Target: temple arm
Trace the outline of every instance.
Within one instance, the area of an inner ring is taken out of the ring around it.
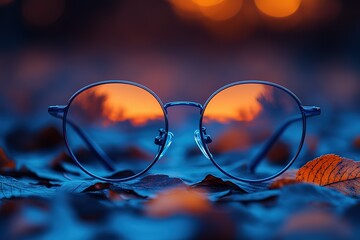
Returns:
[[[265,157],[280,137],[289,126],[298,121],[302,120],[302,114],[301,114],[294,116],[286,121],[283,125],[280,126],[266,143],[261,150],[250,162],[248,166],[249,172],[253,172],[257,169],[256,168]],[[311,106],[312,107],[304,106],[303,109],[306,118],[307,118],[320,115],[321,111],[319,107]]]
[[[114,164],[111,158],[104,152],[102,148],[87,136],[83,130],[70,120],[66,119],[67,124],[69,124],[75,131],[86,144],[95,155],[106,168],[111,171],[115,171]],[[63,119],[63,114],[66,107],[67,106],[50,106],[48,109],[49,114],[57,118],[62,119]]]

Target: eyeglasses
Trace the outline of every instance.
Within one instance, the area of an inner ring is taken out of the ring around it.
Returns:
[[[63,133],[67,149],[70,155],[79,167],[88,174],[96,178],[107,181],[124,181],[136,178],[149,170],[165,153],[171,144],[173,136],[169,129],[167,110],[172,107],[184,105],[198,108],[200,112],[199,128],[194,133],[195,140],[203,155],[210,160],[221,172],[234,179],[246,182],[260,182],[269,180],[279,175],[288,169],[298,156],[304,141],[306,130],[306,119],[321,114],[320,108],[315,106],[303,106],[294,93],[284,87],[273,83],[253,80],[236,82],[225,86],[214,92],[204,104],[186,101],[179,101],[163,104],[158,96],[148,88],[139,84],[127,81],[115,80],[94,83],[81,89],[72,96],[67,105],[50,106],[47,111],[53,116],[63,120]]]

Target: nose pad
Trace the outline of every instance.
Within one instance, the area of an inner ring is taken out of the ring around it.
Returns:
[[[210,157],[207,153],[205,149],[201,140],[200,130],[199,132],[199,130],[195,130],[194,134],[194,138],[197,145],[203,154],[207,159],[210,159],[211,154],[210,153]]]
[[[159,157],[160,160],[165,154],[170,146],[172,142],[172,137],[173,139],[174,135],[172,132],[168,132],[167,135],[166,141],[164,145],[164,148],[162,152]]]

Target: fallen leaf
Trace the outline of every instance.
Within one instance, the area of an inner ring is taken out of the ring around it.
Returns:
[[[149,175],[144,177],[137,182],[131,185],[136,188],[141,188],[157,190],[162,190],[165,188],[176,187],[181,186],[185,186],[185,183],[179,178],[173,178],[166,175],[154,174],[156,175]]]
[[[112,211],[99,201],[100,200],[93,195],[87,195],[85,194],[80,196],[76,194],[71,194],[67,196],[68,199],[70,204],[74,210],[74,212],[78,219],[79,219],[83,222],[88,223],[102,222],[106,221],[106,220],[111,212]]]
[[[148,198],[139,194],[135,191],[134,190],[122,189],[120,189],[115,190],[117,191],[110,189],[107,195],[110,200],[115,201],[121,201],[135,199],[144,199]]]
[[[201,192],[186,188],[182,187],[177,188],[169,189],[162,192],[157,195],[154,199],[150,200],[146,206],[146,211],[148,215],[160,217],[165,217],[181,213],[198,214],[206,212],[210,210],[211,208],[210,202],[208,200],[205,192]]]
[[[287,220],[281,230],[280,230],[278,238],[281,239],[288,239],[297,238],[301,235],[300,239],[305,239],[310,238],[314,235],[321,239],[349,239],[352,237],[351,230],[350,226],[335,215],[335,214],[324,211],[309,211],[300,212],[293,215]]]
[[[130,189],[134,190],[138,194],[142,196],[151,197],[155,197],[157,193],[165,190],[166,189],[181,187],[188,187],[180,178],[170,177],[168,175],[156,174],[154,175],[148,175],[144,177],[139,180],[135,180],[135,182],[126,182],[122,183],[122,182],[113,183],[111,189],[117,192],[126,189]]]
[[[152,158],[152,156],[148,153],[140,148],[136,146],[130,146],[128,147],[119,153],[117,153],[118,156],[120,154],[121,157],[125,157],[127,159],[147,160],[151,160]]]
[[[312,183],[330,188],[335,189],[347,195],[354,196],[360,196],[360,163],[352,160],[343,158],[339,156],[332,154],[327,154],[329,155],[324,155],[309,162],[299,169],[296,176],[296,180],[302,182]]]
[[[33,185],[20,181],[17,180],[11,177],[5,177],[0,175],[0,199],[6,198],[23,197],[35,196],[48,197],[54,193],[56,191],[55,188],[48,188],[44,186]]]
[[[72,180],[74,181],[69,181],[62,183],[61,187],[58,188],[60,191],[68,193],[79,193],[84,192],[88,189],[92,190],[92,186],[93,186],[100,182],[96,180],[88,181],[76,181]]]
[[[7,230],[2,232],[1,239],[29,239],[29,236],[37,236],[44,233],[48,227],[47,216],[49,208],[48,207],[48,203],[46,200],[38,198],[24,198],[20,199],[16,199],[5,201],[0,207],[0,221],[2,224],[2,230]],[[36,214],[36,218],[33,218],[34,214]],[[31,212],[33,214],[28,214]]]
[[[279,192],[277,200],[277,206],[282,209],[286,209],[286,213],[297,212],[307,209],[311,206],[316,205],[315,209],[319,209],[318,203],[322,205],[327,205],[326,209],[331,210],[336,212],[341,210],[342,208],[350,206],[356,203],[356,199],[329,188],[323,187],[314,184],[300,183],[298,184],[293,184],[283,187]]]
[[[74,160],[65,152],[61,152],[60,154],[53,159],[50,163],[50,167],[56,169],[58,166],[59,165],[64,162],[72,164],[74,164]]]
[[[123,171],[118,171],[108,176],[106,176],[106,178],[111,179],[127,178],[128,177],[134,176],[136,174],[133,171],[129,170],[121,170]]]
[[[55,187],[59,187],[62,185],[55,183],[53,183],[48,180],[39,180],[38,182],[33,185],[47,186],[46,187],[48,188]]]
[[[277,141],[271,148],[268,153],[267,156],[269,160],[272,164],[283,165],[287,164],[287,162],[290,157],[291,153],[290,148],[288,144],[282,141]]]
[[[8,176],[16,178],[16,179],[29,178],[36,180],[38,180],[39,182],[48,183],[44,185],[46,185],[50,182],[48,181],[55,181],[55,179],[54,178],[46,177],[42,177],[40,176],[32,170],[30,169],[26,166],[23,166],[19,169],[13,169],[3,172],[1,170],[1,174],[4,176]]]
[[[3,170],[14,169],[16,166],[15,162],[8,157],[3,149],[0,148],[0,169]]]
[[[221,191],[230,190],[243,193],[247,193],[237,185],[232,182],[228,181],[225,181],[220,178],[214,176],[209,174],[200,182],[192,185],[193,188],[199,189],[203,189],[209,192],[217,192]]]
[[[62,145],[63,143],[63,139],[62,135],[59,130],[55,127],[51,126],[44,127],[35,131],[32,131],[26,127],[22,126],[18,126],[10,131],[5,137],[5,141],[8,148],[19,152],[23,152],[44,151],[42,150],[48,151],[49,149],[53,149]]]
[[[105,189],[109,189],[109,188],[111,184],[108,182],[98,182],[93,185],[92,185],[81,192],[93,192],[100,191]]]
[[[55,193],[59,192],[70,193],[80,193],[92,191],[100,191],[106,188],[109,183],[105,183],[99,182],[95,180],[91,181],[70,181],[57,184],[53,184],[50,188],[45,185],[35,184],[31,184],[24,181],[20,181],[14,178],[7,176],[0,176],[0,199],[8,198],[21,197],[23,198],[33,196],[31,197],[36,197],[47,198],[52,197]],[[126,185],[124,185],[124,189],[126,189]]]
[[[312,155],[315,154],[319,146],[319,140],[318,136],[312,135],[308,135],[310,136],[306,136],[306,140],[307,150],[308,152],[306,153]]]
[[[352,144],[353,146],[356,150],[360,150],[360,136],[359,136],[354,139]]]
[[[279,190],[269,190],[265,191],[257,192],[245,194],[232,194],[224,197],[218,200],[220,202],[259,202],[268,200],[274,198],[278,197],[279,193],[280,193]]]
[[[240,130],[234,128],[230,128],[217,137],[217,141],[216,141],[212,143],[212,152],[216,154],[217,153],[222,153],[239,149],[245,149],[251,146],[252,141],[251,139],[251,135],[249,132],[243,131],[238,131]]]
[[[269,186],[269,189],[278,189],[290,184],[293,184],[298,183],[298,180],[296,180],[296,175],[298,170],[292,169],[293,170],[289,170],[279,176],[272,181]]]
[[[230,181],[225,181],[222,179],[209,174],[201,181],[192,185],[191,186],[191,187],[200,189],[204,189],[211,194],[212,193],[217,192],[221,192],[230,191],[238,193],[250,193],[255,192],[264,191],[268,189],[268,183],[265,182],[261,183],[254,183],[236,182],[236,185],[234,182]]]

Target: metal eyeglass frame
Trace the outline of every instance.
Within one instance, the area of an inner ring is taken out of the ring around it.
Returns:
[[[67,105],[61,105],[49,106],[48,113],[57,118],[62,119],[63,135],[67,149],[70,155],[75,162],[84,172],[93,177],[101,180],[114,182],[127,181],[136,178],[145,173],[163,156],[170,145],[173,134],[168,131],[168,125],[167,108],[177,106],[189,106],[199,108],[200,112],[199,129],[195,131],[194,136],[196,142],[199,148],[206,158],[210,159],[213,164],[224,174],[239,181],[251,183],[261,182],[270,180],[278,176],[287,170],[293,163],[298,156],[300,152],[304,142],[306,131],[306,118],[319,115],[321,112],[320,107],[312,106],[303,106],[298,98],[293,92],[282,86],[271,82],[256,80],[248,80],[235,82],[224,86],[213,93],[207,100],[204,105],[196,102],[186,101],[176,101],[163,104],[160,98],[150,89],[140,84],[124,80],[107,80],[88,85],[79,90],[72,95]],[[282,170],[271,176],[260,179],[247,179],[234,176],[224,170],[217,164],[206,145],[212,141],[210,136],[206,134],[206,129],[203,125],[203,118],[205,110],[209,102],[220,92],[230,87],[244,84],[261,84],[274,87],[284,91],[293,98],[298,105],[301,114],[290,119],[277,129],[256,157],[250,161],[248,166],[250,171],[254,171],[256,167],[268,152],[276,141],[286,129],[291,124],[298,121],[302,121],[303,129],[299,146],[294,156]],[[138,87],[148,92],[157,100],[161,107],[164,115],[165,128],[159,130],[160,134],[155,139],[155,144],[159,145],[158,152],[149,166],[142,171],[132,176],[123,178],[115,179],[100,177],[87,170],[76,157],[69,145],[67,137],[67,123],[71,126],[93,152],[98,159],[103,163],[106,168],[113,170],[112,161],[102,149],[93,141],[86,134],[81,128],[67,119],[68,111],[74,99],[81,93],[92,88],[102,84],[127,84]]]

